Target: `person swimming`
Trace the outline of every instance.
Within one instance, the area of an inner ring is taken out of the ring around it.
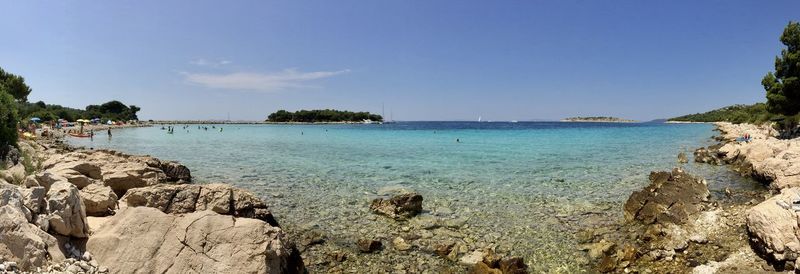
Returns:
[[[456,140],[457,143],[460,143],[460,139],[458,137]]]

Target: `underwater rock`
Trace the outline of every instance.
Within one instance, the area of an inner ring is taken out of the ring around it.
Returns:
[[[361,239],[357,241],[357,243],[359,250],[363,253],[371,253],[380,250],[382,246],[382,244],[380,241],[371,239]]]
[[[414,193],[409,193],[405,194],[397,195],[388,199],[378,198],[374,199],[369,208],[374,212],[388,216],[395,219],[405,219],[413,217],[422,211],[422,204],[423,198],[420,194]]]

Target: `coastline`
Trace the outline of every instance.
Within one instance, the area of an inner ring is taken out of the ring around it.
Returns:
[[[346,122],[280,122],[258,121],[230,121],[208,120],[177,120],[175,121],[153,121],[148,123],[156,125],[183,124],[189,125],[206,124],[222,124],[245,125],[267,125],[271,124],[282,125],[312,125],[343,124],[363,124],[363,122],[354,122],[350,121]]]
[[[726,187],[721,194],[710,193],[706,180],[691,175],[678,168],[670,172],[652,172],[650,185],[631,194],[624,207],[625,219],[622,224],[583,232],[584,248],[593,259],[594,270],[602,273],[655,272],[729,273],[780,272],[796,269],[800,239],[797,235],[784,231],[799,231],[797,210],[792,206],[800,197],[800,174],[792,171],[800,165],[800,161],[789,155],[800,155],[800,140],[778,140],[776,131],[769,126],[758,126],[747,124],[724,123],[713,123],[720,134],[714,138],[718,144],[695,149],[694,162],[701,164],[724,165],[743,176],[755,179],[754,184],[763,184],[763,191],[742,191]],[[679,163],[688,163],[688,157],[679,154]],[[746,134],[752,137],[747,143],[740,139]]]
[[[754,252],[747,247],[747,241],[738,238],[746,234],[736,227],[746,222],[747,211],[761,200],[750,202],[759,197],[760,193],[733,193],[731,200],[713,199],[696,203],[708,207],[698,212],[702,220],[713,220],[719,224],[702,223],[680,224],[679,228],[693,235],[684,235],[685,245],[681,244],[665,254],[664,243],[655,253],[647,248],[635,248],[636,255],[630,255],[630,247],[637,246],[626,242],[624,238],[614,233],[633,231],[634,235],[646,235],[648,225],[611,225],[577,235],[593,265],[600,265],[603,261],[614,262],[611,272],[623,272],[627,269],[641,271],[648,269],[658,269],[666,271],[684,272],[700,267],[721,267],[733,265],[745,265],[754,269],[764,269]],[[378,254],[356,250],[350,251],[334,248],[327,244],[332,241],[334,245],[357,245],[360,240],[383,242],[385,249],[428,256],[436,254],[426,262],[457,272],[470,270],[481,260],[497,254],[491,250],[470,247],[452,239],[475,237],[469,232],[458,227],[457,219],[428,218],[426,214],[402,220],[393,220],[368,211],[369,204],[363,209],[367,211],[367,222],[386,221],[389,225],[387,231],[364,234],[364,239],[353,239],[348,243],[341,243],[331,235],[312,225],[308,227],[293,225],[283,228],[284,237],[297,244],[305,262],[310,269],[348,264],[370,264],[374,266],[379,262],[392,259],[393,253],[382,252]],[[76,154],[107,159],[111,162],[115,161],[134,163],[150,158],[103,150],[87,150],[61,145],[47,148],[52,151],[44,158],[63,157]],[[717,129],[724,133],[718,139],[723,145],[739,146],[729,142],[744,130],[758,130],[754,129],[738,129],[720,124]],[[122,208],[123,203],[127,206],[130,200],[119,195],[120,207],[116,209],[120,215],[129,218],[141,215],[123,214],[128,210]],[[768,132],[763,136],[753,132],[754,139],[749,145],[755,145],[768,138]],[[380,197],[389,198],[409,190],[387,190]],[[706,255],[700,256],[679,254],[687,249],[690,253],[700,249]],[[108,223],[92,217],[86,217],[91,229],[93,223]],[[705,161],[701,153],[695,152],[695,161]],[[524,258],[506,257],[506,260],[521,260]],[[400,236],[380,237],[388,232],[390,236],[396,233]],[[689,236],[704,236],[693,240]],[[174,188],[179,193],[187,190]],[[57,171],[50,167],[44,171]],[[351,204],[352,208],[361,206],[357,204]],[[416,270],[428,269],[420,266]],[[657,261],[670,258],[667,262]],[[631,260],[623,260],[627,255]],[[609,270],[607,264],[603,270]],[[151,203],[156,208],[158,203]],[[340,270],[348,268],[333,268]]]
[[[34,141],[21,139],[8,168],[0,171],[0,193],[4,198],[0,212],[0,229],[10,232],[0,239],[0,265],[5,271],[20,272],[118,273],[149,272],[237,272],[306,273],[305,266],[295,245],[281,228],[264,201],[248,191],[225,184],[194,184],[189,169],[177,162],[165,161],[149,156],[136,156],[110,150],[90,150],[66,145],[61,138],[41,137]],[[199,253],[193,250],[207,250]]]

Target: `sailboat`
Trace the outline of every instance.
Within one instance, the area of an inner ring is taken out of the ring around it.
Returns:
[[[482,118],[480,115],[477,121],[478,122],[482,122]]]

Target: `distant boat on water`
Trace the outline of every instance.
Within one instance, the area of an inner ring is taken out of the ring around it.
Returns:
[[[477,121],[480,122],[482,121],[482,116],[479,116]]]

